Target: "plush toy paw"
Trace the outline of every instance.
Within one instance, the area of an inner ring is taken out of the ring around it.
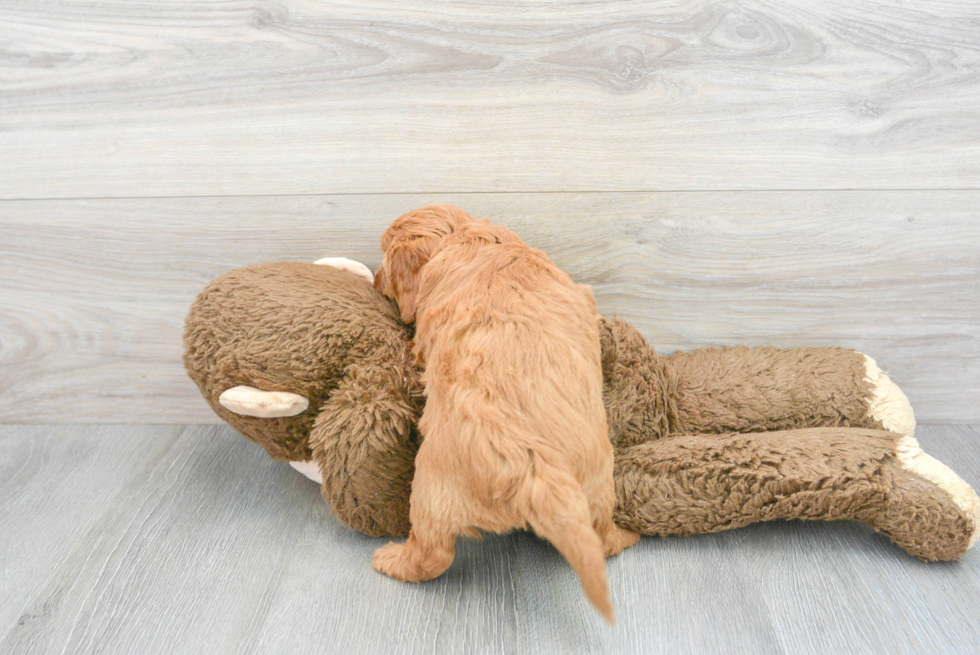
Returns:
[[[319,259],[313,263],[317,265],[325,265],[348,271],[362,277],[367,280],[369,284],[373,285],[374,281],[374,276],[370,269],[362,263],[343,257],[330,257]]]
[[[284,417],[295,416],[305,411],[309,405],[309,401],[304,397],[294,393],[281,391],[269,392],[245,385],[241,385],[225,390],[219,397],[218,402],[228,410],[241,415],[263,418]]]
[[[959,556],[974,545],[980,536],[980,500],[972,487],[947,466],[924,452],[914,438],[908,436],[900,438],[896,445],[896,458],[904,472],[913,476],[912,483],[894,486],[893,494],[899,493],[907,500],[917,494],[928,494],[932,503],[941,509],[933,512],[919,511],[920,517],[934,519],[936,523],[925,536],[930,541],[940,539],[945,545],[960,541],[959,551],[953,556]],[[923,559],[948,559],[948,557],[938,557],[930,550],[929,555]],[[945,532],[963,536],[957,539],[948,537]],[[952,528],[945,527],[947,523],[955,524]],[[914,552],[918,557],[923,557],[921,553]],[[896,476],[897,481],[902,476]]]
[[[870,417],[880,422],[884,429],[911,437],[914,433],[915,421],[911,405],[907,397],[900,389],[878,366],[874,360],[864,354],[865,360],[865,379],[872,385],[873,395],[870,400],[868,409]]]
[[[306,461],[290,461],[289,465],[309,479],[317,483],[322,485],[323,481],[322,475],[318,465],[315,461],[310,460]]]

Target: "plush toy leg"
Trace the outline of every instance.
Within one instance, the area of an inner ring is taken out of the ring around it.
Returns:
[[[665,358],[676,375],[676,413],[670,430],[676,433],[703,433],[748,432],[842,426],[886,429],[911,436],[915,423],[911,408],[906,397],[869,357],[855,351],[836,348],[798,348],[788,349],[739,347],[702,349],[690,352],[676,352]]]
[[[880,430],[852,428],[822,428],[764,433],[674,436],[628,448],[616,453],[617,521],[622,527],[647,535],[689,535],[723,530],[774,519],[857,520],[867,522],[910,553],[925,560],[945,560],[959,558],[976,542],[980,525],[980,503],[974,490],[950,469],[922,452],[912,438]]]
[[[884,513],[869,520],[875,528],[888,535],[901,546],[924,559],[952,559],[962,555],[965,550],[975,545],[980,535],[980,500],[973,488],[948,467],[923,451],[913,437],[903,436],[898,440],[896,448],[897,467],[892,463],[893,486],[889,504]],[[907,529],[907,525],[915,522],[934,523],[935,529],[928,532]],[[949,503],[949,499],[964,518],[962,527],[949,523],[947,519],[955,514]],[[904,535],[913,535],[916,540],[905,544],[898,539]],[[919,509],[919,514],[908,514],[910,504]],[[929,502],[919,503],[914,499],[929,495]],[[966,546],[962,547],[965,538]]]

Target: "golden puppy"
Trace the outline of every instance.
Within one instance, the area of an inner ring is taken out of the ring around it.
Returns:
[[[614,621],[603,558],[634,544],[640,537],[614,526],[613,452],[607,432],[596,306],[589,288],[576,285],[541,252],[528,247],[513,232],[450,206],[427,206],[397,218],[382,236],[383,262],[375,282],[377,289],[397,300],[404,322],[416,321],[415,352],[426,367],[423,378],[427,400],[419,426],[424,439],[418,452],[410,503],[411,534],[405,544],[390,543],[374,553],[374,568],[400,580],[419,582],[436,577],[450,567],[458,534],[475,536],[478,530],[500,532],[529,527],[553,544],[577,572],[586,595],[609,622]]]

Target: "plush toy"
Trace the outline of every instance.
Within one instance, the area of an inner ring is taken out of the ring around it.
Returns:
[[[620,320],[603,320],[601,327],[606,404],[610,434],[616,452],[617,524],[645,535],[688,535],[723,530],[774,519],[858,520],[868,523],[910,553],[927,561],[961,557],[978,538],[980,502],[972,488],[947,467],[922,451],[913,437],[914,419],[907,398],[869,358],[857,352],[833,348],[712,348],[660,357],[635,329]],[[198,296],[187,317],[184,336],[186,369],[216,413],[243,435],[263,447],[273,459],[287,461],[322,484],[322,494],[343,524],[371,535],[406,536],[413,460],[420,438],[416,425],[425,399],[411,352],[411,328],[401,323],[396,307],[372,288],[370,270],[341,257],[312,264],[286,263],[257,265],[234,270],[216,279]]]

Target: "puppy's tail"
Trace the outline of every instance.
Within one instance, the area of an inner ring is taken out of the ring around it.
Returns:
[[[609,593],[603,543],[593,527],[587,498],[580,485],[573,477],[563,470],[541,463],[539,458],[535,463],[535,470],[531,482],[527,517],[528,522],[537,535],[551,542],[566,559],[578,576],[584,592],[588,599],[611,625],[616,625]]]

